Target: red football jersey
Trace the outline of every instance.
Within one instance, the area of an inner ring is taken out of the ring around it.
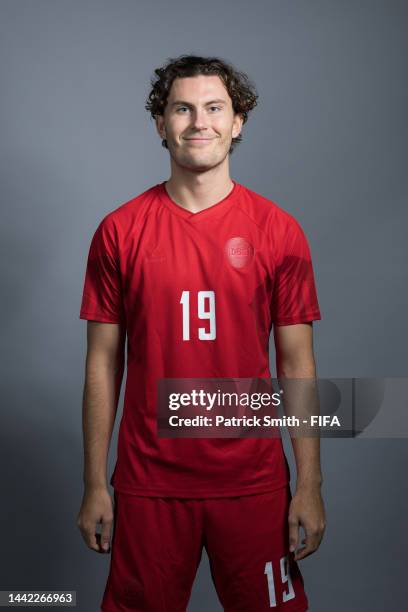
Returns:
[[[106,215],[98,226],[90,245],[80,315],[82,319],[125,324],[127,332],[127,373],[123,414],[119,431],[117,463],[110,482],[116,490],[140,495],[182,497],[229,497],[277,489],[289,483],[289,470],[280,437],[269,438],[175,439],[159,438],[157,432],[157,381],[162,378],[271,378],[269,366],[269,338],[272,325],[288,325],[321,319],[308,243],[299,222],[270,200],[234,181],[233,188],[221,201],[197,213],[190,212],[171,199],[163,181]]]

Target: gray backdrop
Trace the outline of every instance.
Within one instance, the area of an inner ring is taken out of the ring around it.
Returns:
[[[406,279],[407,247],[407,81],[406,74],[408,5],[400,0],[338,1],[208,0],[204,3],[181,1],[1,1],[0,31],[1,61],[2,341],[3,345],[1,450],[3,498],[1,504],[2,545],[0,589],[76,589],[80,612],[98,611],[110,560],[87,549],[75,524],[82,493],[81,400],[84,368],[86,323],[78,319],[87,252],[93,232],[104,214],[169,176],[169,159],[143,106],[154,67],[181,53],[218,54],[248,73],[259,89],[259,104],[243,130],[244,140],[231,157],[231,177],[278,203],[300,221],[310,241],[323,320],[314,324],[318,374],[322,377],[407,376],[407,338],[405,318],[408,310]],[[408,457],[406,439],[322,440],[325,497],[328,522],[325,538],[318,552],[300,563],[313,612],[378,612],[402,609],[407,597],[405,529],[407,502],[402,486]],[[188,611],[192,612],[220,610],[204,556]],[[294,471],[291,450],[287,446],[294,486]],[[117,437],[110,456],[112,469]]]

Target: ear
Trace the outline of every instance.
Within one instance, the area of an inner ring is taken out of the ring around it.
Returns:
[[[232,138],[237,138],[241,132],[243,123],[243,117],[242,115],[237,113],[234,116],[232,132]]]
[[[156,125],[157,130],[159,135],[162,139],[166,139],[166,133],[164,121],[164,116],[162,115],[157,115],[155,119]]]

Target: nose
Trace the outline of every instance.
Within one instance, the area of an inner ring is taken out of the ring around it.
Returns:
[[[197,130],[202,130],[207,128],[207,120],[205,114],[205,110],[201,109],[197,109],[199,110],[194,110],[191,116],[191,125]]]

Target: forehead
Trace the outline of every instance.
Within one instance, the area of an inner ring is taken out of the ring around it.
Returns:
[[[168,101],[179,99],[192,102],[208,99],[217,98],[221,98],[228,102],[230,97],[224,83],[218,75],[199,75],[192,77],[176,78],[173,82],[168,97]]]

